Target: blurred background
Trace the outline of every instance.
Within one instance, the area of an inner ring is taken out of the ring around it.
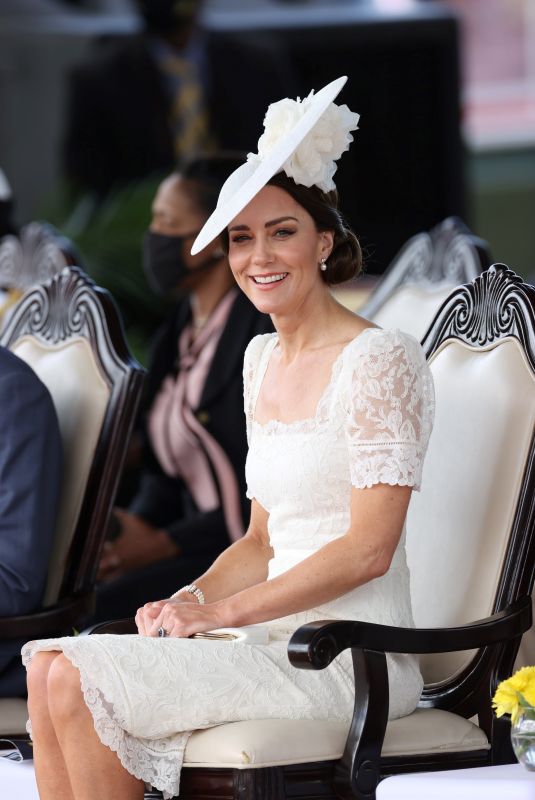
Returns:
[[[101,284],[110,289],[121,307],[132,349],[145,362],[147,339],[164,313],[161,300],[150,293],[141,268],[141,240],[150,218],[150,204],[159,181],[192,150],[201,146],[255,150],[267,104],[284,96],[302,96],[344,73],[350,78],[339,99],[362,116],[352,149],[342,157],[336,179],[343,200],[342,208],[364,245],[368,281],[381,274],[406,239],[453,214],[461,217],[475,233],[489,242],[494,261],[503,261],[525,278],[535,282],[535,2],[527,0],[204,0],[0,0],[0,164],[13,193],[11,221],[16,228],[36,219],[46,219],[73,241],[83,267]],[[169,101],[177,81],[192,83],[193,73],[201,86],[204,105],[195,119],[195,136],[173,121],[185,112]],[[177,50],[185,57],[172,61]]]

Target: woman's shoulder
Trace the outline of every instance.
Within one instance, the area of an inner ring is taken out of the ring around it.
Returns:
[[[370,326],[361,331],[343,350],[344,362],[353,363],[360,357],[374,361],[382,355],[394,357],[419,363],[425,363],[425,354],[418,340],[410,334],[398,329],[388,329],[375,326]]]
[[[246,412],[248,419],[252,419],[254,405],[258,381],[258,376],[262,374],[260,366],[263,360],[267,347],[272,347],[276,337],[276,333],[260,334],[252,338],[247,347],[244,355],[243,372],[243,379],[245,403]]]
[[[261,359],[263,354],[268,346],[272,346],[274,339],[276,339],[277,335],[276,333],[264,333],[255,336],[251,339],[245,351],[244,362],[247,367],[254,369]]]
[[[425,423],[425,431],[431,428],[434,409],[434,395],[433,378],[422,347],[415,337],[398,329],[385,329],[377,327],[368,327],[344,348],[339,391],[345,409],[355,408],[355,402],[360,409],[365,408],[367,404],[373,408],[385,402],[392,411],[394,399],[398,409],[414,402],[419,398],[423,403],[422,419]]]

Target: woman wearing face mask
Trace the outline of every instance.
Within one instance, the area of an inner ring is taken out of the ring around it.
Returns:
[[[258,311],[236,287],[226,256],[217,241],[195,256],[190,256],[191,245],[215,206],[222,183],[242,161],[232,155],[222,154],[197,159],[161,182],[153,202],[151,223],[144,242],[144,268],[152,288],[162,294],[180,293],[181,297],[169,320],[157,334],[148,379],[144,418],[146,443],[139,489],[128,510],[114,509],[120,534],[112,541],[107,541],[100,565],[97,610],[97,620],[134,615],[140,604],[176,590],[177,581],[187,583],[229,544],[242,536],[249,511],[245,493],[244,470],[247,443],[243,410],[242,364],[245,348],[253,335],[272,330],[269,318]]]

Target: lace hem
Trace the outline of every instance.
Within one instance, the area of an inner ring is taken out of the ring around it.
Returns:
[[[391,486],[407,486],[412,487],[416,491],[420,491],[420,481],[417,481],[415,477],[401,478],[397,476],[388,475],[381,475],[374,473],[366,477],[352,478],[352,486],[357,489],[365,489],[370,488],[376,485],[383,484]]]
[[[418,446],[411,442],[390,444],[386,447],[382,442],[371,443],[355,442],[350,445],[350,472],[352,485],[356,488],[369,488],[373,485],[380,484],[407,486],[412,486],[416,491],[420,490],[422,471],[423,456]]]
[[[57,650],[63,653],[80,673],[80,681],[84,700],[92,716],[96,733],[103,744],[116,753],[123,767],[136,778],[144,782],[147,787],[154,787],[162,791],[164,800],[170,800],[179,794],[180,778],[185,750],[191,731],[177,733],[172,739],[168,737],[157,740],[141,739],[129,735],[121,725],[120,716],[113,702],[105,696],[102,690],[95,686],[90,677],[89,671],[77,656],[76,650],[69,648],[67,644],[52,641],[47,643],[47,647],[40,647],[38,642],[30,642],[23,648],[22,655],[23,665],[27,666],[35,653],[44,650]],[[31,724],[28,720],[27,729],[31,736]]]

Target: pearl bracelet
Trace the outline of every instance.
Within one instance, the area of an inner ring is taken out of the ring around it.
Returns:
[[[180,592],[185,591],[195,596],[199,604],[205,604],[205,599],[202,590],[198,588],[195,584],[190,584],[183,587],[173,594],[170,599],[176,597]]]

